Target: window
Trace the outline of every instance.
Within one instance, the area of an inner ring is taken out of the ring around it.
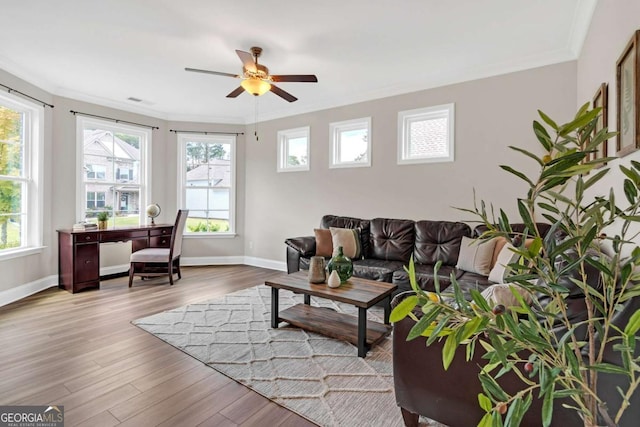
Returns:
[[[399,139],[398,146],[398,164],[426,163],[431,162],[446,162],[454,160],[454,103],[437,106],[400,112],[398,116]]]
[[[309,142],[310,138],[310,127],[300,128],[278,131],[277,135],[278,145],[278,163],[277,172],[298,171],[305,171],[309,170],[309,166],[310,146]]]
[[[367,167],[371,166],[371,117],[361,119],[332,123],[330,125],[331,144],[330,145],[330,168],[351,167]]]
[[[179,191],[178,200],[179,206],[189,210],[185,233],[187,235],[233,235],[235,231],[235,146],[236,140],[235,136],[178,134],[178,141],[179,151],[178,155],[179,163],[178,171]]]
[[[0,258],[12,257],[29,249],[38,250],[42,245],[42,206],[43,196],[42,181],[43,119],[43,107],[32,104],[9,94],[0,94]]]
[[[148,203],[149,189],[147,185],[149,168],[149,150],[152,132],[148,129],[77,116],[77,123],[80,170],[78,182],[78,218],[83,221],[96,222],[98,212],[107,211],[110,216],[110,225],[143,225],[147,219],[145,215],[145,208]]]

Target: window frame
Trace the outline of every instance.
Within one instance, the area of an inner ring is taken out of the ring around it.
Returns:
[[[371,167],[372,161],[372,122],[371,117],[362,118],[330,123],[329,165],[329,169],[338,168]],[[340,151],[342,150],[341,143],[339,136],[342,132],[358,130],[359,129],[367,129],[367,161],[353,161],[345,162],[339,161]]]
[[[23,137],[23,173],[20,177],[6,176],[2,179],[22,183],[24,189],[21,202],[21,211],[27,210],[21,223],[21,246],[5,249],[0,249],[0,260],[5,260],[42,252],[44,246],[43,227],[44,179],[43,175],[44,167],[44,106],[40,105],[8,93],[0,93],[0,104],[7,108],[24,113]]]
[[[229,208],[229,230],[224,232],[190,232],[186,226],[183,235],[186,238],[232,238],[237,235],[236,230],[237,223],[236,221],[237,205],[236,207],[237,181],[236,177],[237,169],[237,137],[235,134],[221,135],[214,135],[183,133],[177,132],[177,157],[178,161],[177,170],[177,202],[181,209],[186,209],[186,144],[190,142],[215,143],[230,144],[230,175]]]
[[[283,130],[277,132],[277,139],[278,143],[277,148],[277,172],[289,172],[310,171],[310,126],[296,128]],[[291,166],[286,165],[289,151],[289,140],[294,139],[302,138],[306,138],[306,155],[307,161],[305,165]]]
[[[86,183],[102,185],[119,185],[114,175],[112,182],[95,178],[87,178],[84,168],[84,128],[90,125],[114,133],[123,133],[140,136],[140,160],[139,183],[128,183],[127,185],[139,187],[139,206],[138,223],[141,227],[150,221],[146,216],[145,208],[151,201],[151,171],[152,159],[151,155],[152,135],[152,128],[130,125],[76,114],[76,168],[77,172],[76,185],[76,210],[77,222],[86,219],[87,204],[86,193],[87,195]],[[111,209],[116,209],[114,204]]]
[[[449,103],[440,105],[403,111],[398,112],[398,144],[397,161],[398,165],[453,162],[455,159],[455,103]],[[448,155],[435,157],[419,156],[409,156],[410,146],[411,142],[409,139],[410,132],[408,127],[414,122],[438,119],[443,117],[447,119],[447,135]]]

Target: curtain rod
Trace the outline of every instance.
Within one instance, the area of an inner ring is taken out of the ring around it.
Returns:
[[[70,110],[70,112],[74,115],[79,115],[98,118],[113,121],[116,123],[123,123],[135,125],[152,129],[152,130],[159,129],[159,127],[129,121],[112,118],[103,116],[86,113]]]
[[[9,94],[13,92],[27,98],[37,102],[43,105],[43,107],[47,106],[53,108],[54,108],[54,105],[45,102],[41,100],[26,94],[3,84],[0,84],[0,86],[4,87],[8,92]]]
[[[229,132],[207,131],[200,131],[180,130],[170,129],[170,132],[178,133],[199,134],[210,135],[208,134],[227,135],[244,135],[244,133],[242,132]]]

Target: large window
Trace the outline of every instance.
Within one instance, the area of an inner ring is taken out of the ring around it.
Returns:
[[[446,162],[454,160],[454,104],[436,106],[400,112],[398,116],[398,164],[403,164],[437,162]]]
[[[179,157],[179,207],[190,210],[184,234],[199,235],[234,235],[235,228],[235,136],[219,136],[178,134]]]
[[[149,158],[148,152],[151,139],[151,131],[144,128],[129,126],[77,116],[79,156],[79,185],[78,192],[79,208],[78,219],[89,222],[96,222],[97,213],[107,211],[110,218],[110,225],[121,226],[142,224],[147,220],[144,213],[148,200],[148,190],[147,181]]]
[[[333,123],[330,124],[330,168],[351,167],[367,167],[371,166],[371,117],[366,118]]]
[[[277,132],[278,146],[278,165],[277,172],[300,171],[305,171],[309,170],[310,140],[310,127],[299,128],[285,130]]]
[[[30,249],[36,250],[42,246],[42,182],[43,108],[8,94],[0,94],[0,258],[10,257]]]

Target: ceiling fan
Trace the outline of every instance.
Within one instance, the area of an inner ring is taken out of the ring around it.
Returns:
[[[240,86],[227,95],[228,98],[234,98],[246,91],[255,96],[259,96],[269,91],[292,103],[298,99],[296,97],[274,85],[273,82],[310,82],[315,83],[318,81],[316,75],[270,75],[267,67],[258,63],[258,58],[262,52],[262,48],[258,47],[251,47],[251,53],[240,50],[235,50],[243,64],[243,72],[241,75],[229,73],[198,69],[190,68],[185,68],[186,71],[218,75],[243,79]]]

